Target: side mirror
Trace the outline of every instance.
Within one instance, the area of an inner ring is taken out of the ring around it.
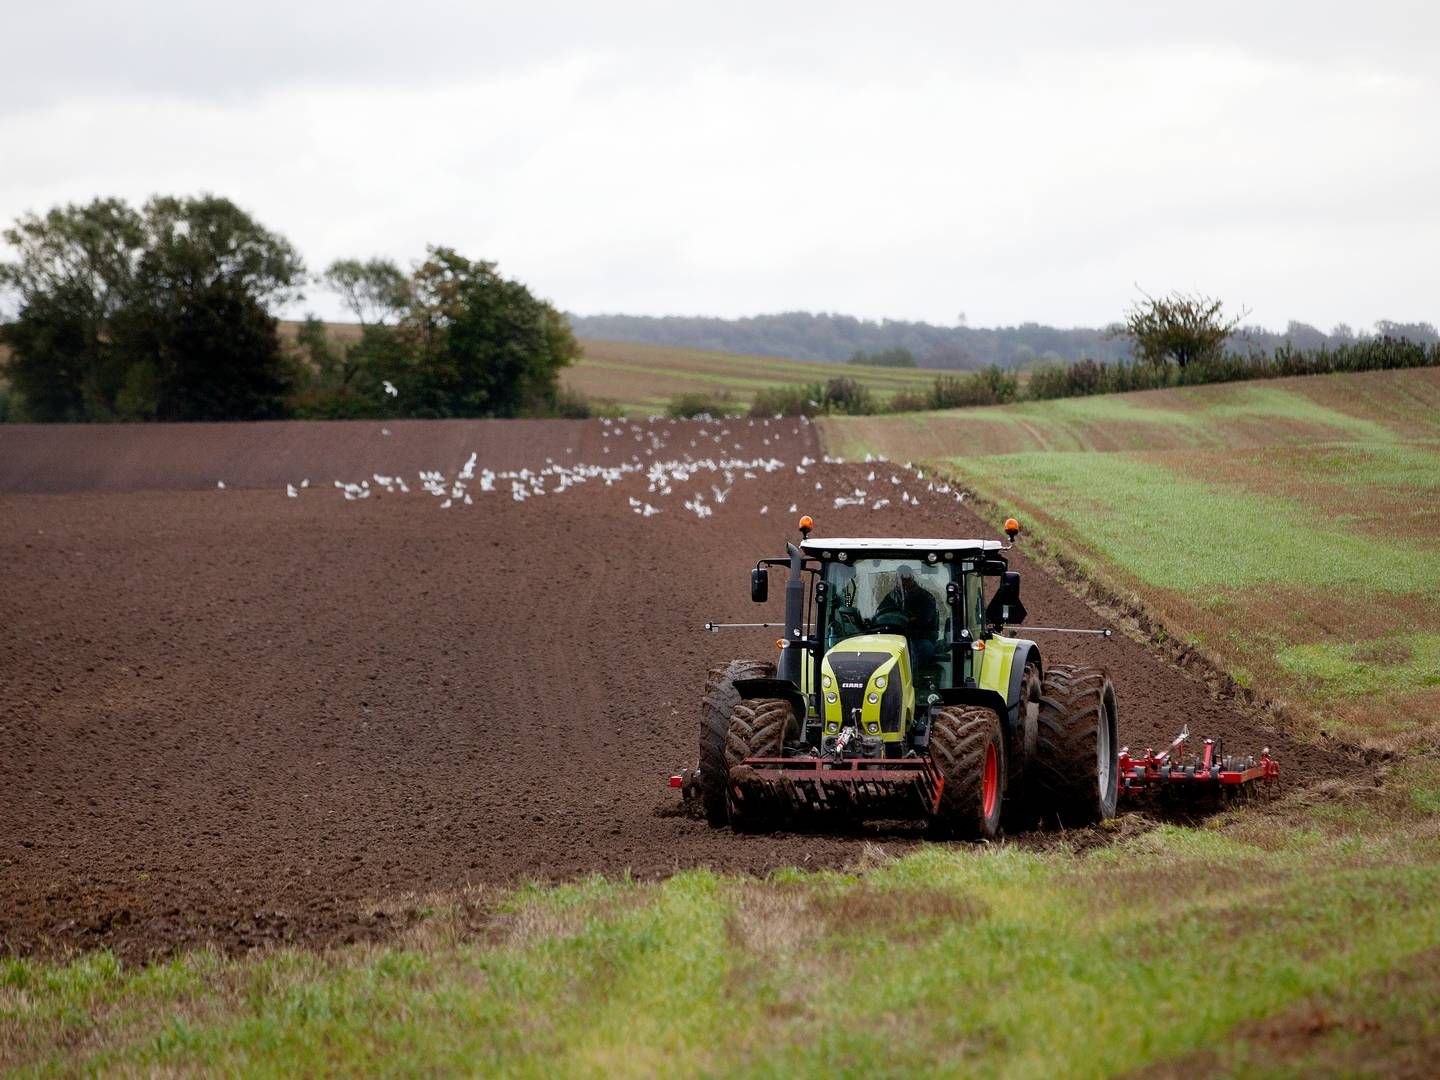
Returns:
[[[993,626],[1022,624],[1027,614],[1026,610],[1020,598],[1020,576],[1018,572],[1006,571],[1001,576],[1001,582],[986,608],[984,621]]]
[[[750,589],[751,593],[751,598],[754,603],[764,603],[768,598],[768,571],[764,568],[754,568],[751,573]]]

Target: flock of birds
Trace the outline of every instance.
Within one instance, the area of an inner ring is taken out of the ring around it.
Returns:
[[[627,507],[635,514],[649,519],[676,506],[701,520],[712,517],[740,484],[786,471],[828,500],[835,509],[868,506],[871,511],[922,505],[918,484],[924,484],[924,498],[951,498],[962,503],[968,494],[944,482],[926,481],[924,470],[910,464],[894,465],[882,456],[866,455],[863,463],[870,466],[862,488],[847,473],[845,483],[826,492],[827,465],[846,465],[845,458],[823,455],[817,459],[805,454],[791,465],[777,455],[785,442],[802,436],[809,419],[789,420],[778,418],[742,421],[701,418],[698,423],[654,418],[641,422],[601,419],[601,457],[611,462],[566,463],[547,456],[542,467],[499,470],[479,466],[476,451],[452,477],[440,470],[419,471],[416,480],[419,490],[437,499],[440,510],[474,506],[477,496],[508,494],[516,502],[557,495],[585,484],[611,487],[633,478],[646,485],[642,497],[627,493]],[[364,500],[376,493],[409,494],[412,488],[402,476],[375,473],[358,481],[333,480],[334,487],[346,501]],[[747,455],[736,428],[745,425],[752,453],[756,433],[764,452],[757,456]],[[288,498],[299,498],[311,486],[309,478],[285,485]],[[762,504],[758,513],[767,515],[771,507]],[[798,512],[798,503],[790,504],[789,513]]]

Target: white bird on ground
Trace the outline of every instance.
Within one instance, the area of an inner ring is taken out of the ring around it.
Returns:
[[[217,489],[224,490],[226,486],[223,481],[217,481]]]
[[[299,493],[293,484],[288,484],[287,482],[286,489],[287,496],[291,498],[298,498]]]

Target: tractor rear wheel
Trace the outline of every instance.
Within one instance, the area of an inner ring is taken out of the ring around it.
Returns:
[[[1042,683],[1035,758],[1026,776],[1045,818],[1067,826],[1087,826],[1114,817],[1118,792],[1117,699],[1106,671],[1086,666],[1053,666],[1046,669]]]
[[[726,744],[726,760],[727,766],[725,791],[729,824],[737,831],[751,832],[763,829],[767,823],[764,818],[754,807],[746,805],[743,788],[745,777],[736,774],[742,762],[749,758],[778,758],[783,756],[785,736],[795,725],[794,709],[786,699],[743,699],[734,708],[731,715]],[[740,795],[736,794],[737,782],[742,788]]]
[[[987,840],[995,838],[1000,830],[1006,771],[1003,735],[999,716],[991,709],[973,706],[945,706],[932,709],[928,747],[944,781],[939,808],[933,823],[934,831],[943,836],[969,840]]]
[[[707,820],[713,827],[722,827],[728,823],[727,803],[728,773],[727,746],[732,714],[742,700],[733,684],[738,680],[775,677],[775,666],[772,662],[753,660],[736,660],[713,668],[708,672],[702,704],[700,728],[699,788],[702,807]]]

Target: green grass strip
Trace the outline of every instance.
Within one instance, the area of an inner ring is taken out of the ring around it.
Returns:
[[[995,499],[1015,496],[1062,527],[1085,545],[1149,585],[1203,594],[1215,588],[1279,583],[1301,585],[1325,584],[1401,593],[1440,588],[1440,561],[1433,553],[1398,542],[1388,543],[1346,532],[1292,500],[1216,486],[1180,477],[1168,468],[1123,454],[1065,453],[1025,453],[973,459],[951,458],[951,467]]]

